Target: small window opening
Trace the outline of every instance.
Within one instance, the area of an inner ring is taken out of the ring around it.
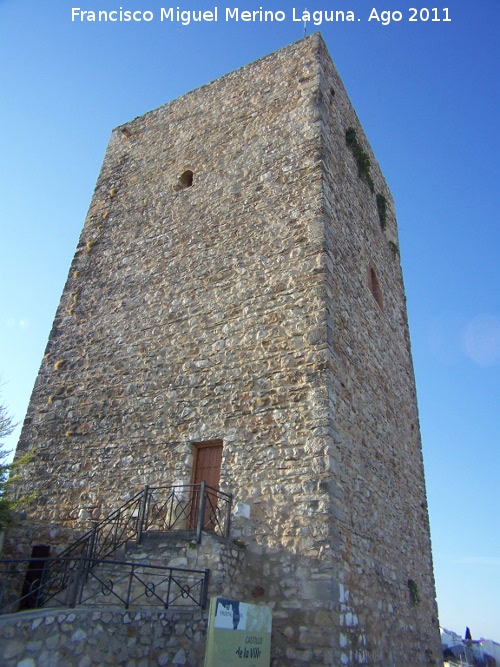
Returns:
[[[368,284],[371,292],[375,300],[382,311],[384,310],[383,304],[382,293],[378,279],[377,275],[373,267],[370,266],[368,276]]]
[[[186,170],[180,177],[174,189],[178,191],[191,187],[193,184],[193,172],[190,170]]]

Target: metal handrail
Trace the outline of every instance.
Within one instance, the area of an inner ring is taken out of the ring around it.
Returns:
[[[61,559],[0,559],[0,566],[5,565],[0,592],[0,614],[15,612],[22,602],[42,601],[46,605],[45,588],[50,583],[45,576],[32,583],[29,591],[19,598],[12,601],[3,601],[4,594],[8,587],[8,578],[23,573],[16,566],[28,565],[36,560],[49,565],[51,560],[66,563],[67,587],[51,598],[54,606],[74,607],[80,605],[99,604],[99,606],[120,602],[128,609],[140,600],[142,606],[160,606],[166,609],[175,606],[196,606],[205,609],[207,602],[209,570],[195,570],[149,565],[124,561],[98,560],[81,557]]]
[[[229,536],[232,496],[203,483],[194,485],[179,485],[156,487],[145,487],[144,516],[141,527],[141,532],[152,531],[195,530],[197,542],[201,541],[201,531],[210,532],[225,538]]]
[[[128,540],[133,538],[137,530],[135,516],[137,509],[142,501],[143,491],[136,494],[113,512],[99,522],[95,523],[92,528],[59,554],[59,558],[65,558],[83,555],[94,556],[104,558],[112,553]],[[117,532],[117,524],[120,525],[120,533]],[[129,526],[128,533],[125,526]]]
[[[136,538],[137,532],[137,521],[134,513],[139,509],[142,498],[142,492],[139,492],[107,517],[99,522],[95,523],[92,529],[86,533],[59,554],[56,558],[48,559],[44,571],[44,582],[43,589],[37,602],[37,606],[42,606],[55,597],[68,587],[69,572],[66,563],[68,559],[83,558],[98,561],[110,556],[121,546],[128,541]]]
[[[200,544],[202,532],[210,532],[221,537],[228,538],[229,534],[232,496],[207,485],[203,482],[195,485],[178,485],[151,487],[147,486],[102,520],[54,558],[44,559],[26,559],[30,562],[43,561],[42,577],[35,589],[17,599],[19,600],[29,599],[31,606],[40,607],[45,605],[51,600],[59,597],[65,591],[68,596],[72,579],[72,568],[68,566],[68,562],[84,561],[90,563],[84,573],[87,578],[92,570],[92,563],[99,563],[110,557],[122,544],[134,540],[139,544],[144,533],[150,531],[169,532],[175,530],[183,530],[194,531],[196,542]]]

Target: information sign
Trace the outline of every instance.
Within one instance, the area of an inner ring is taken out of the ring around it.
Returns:
[[[266,606],[256,605],[220,598],[212,598],[210,602],[209,620],[204,667],[270,667],[270,652],[272,617],[270,609]]]

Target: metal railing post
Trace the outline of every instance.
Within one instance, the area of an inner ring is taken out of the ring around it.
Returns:
[[[75,606],[72,602],[74,595],[75,574],[76,564],[72,568],[70,562],[68,562],[66,568],[68,577],[67,582],[66,588],[64,589],[65,593],[64,598],[64,606],[70,607]]]
[[[135,566],[133,564],[130,571],[130,572],[128,585],[126,603],[125,602],[126,609],[128,609],[130,604],[130,599],[132,586],[134,575]]]
[[[11,575],[11,566],[13,566],[13,563],[7,563],[5,569],[4,577],[0,577],[0,609],[3,608],[3,603],[7,587],[7,583],[10,579]]]
[[[47,563],[40,561],[42,566],[42,571],[40,577],[39,586],[36,593],[35,608],[43,606],[44,601],[44,597],[46,593],[45,588],[48,581],[50,581],[50,577],[48,577],[47,567]]]
[[[91,535],[88,544],[86,557],[88,558],[91,564],[94,557],[96,546],[97,534],[98,526],[98,522],[94,522]]]
[[[196,543],[201,543],[201,534],[203,529],[205,513],[206,499],[206,483],[202,480],[200,487],[200,495],[198,513],[198,518],[196,530]]]
[[[140,506],[136,532],[137,534],[136,543],[140,544],[142,540],[142,535],[147,506],[149,490],[149,486],[147,484],[144,489],[143,495]]]
[[[231,508],[232,502],[232,495],[229,495],[229,499],[226,504],[226,513],[225,532],[224,537],[227,538],[229,537],[230,527]]]
[[[117,510],[116,517],[117,517],[114,522],[114,526],[112,532],[112,551],[116,550],[118,532],[123,512],[123,505]]]
[[[34,594],[34,608],[39,608],[43,606],[44,585],[42,579],[38,579],[30,584],[29,592],[30,596]]]
[[[210,571],[209,569],[205,569],[205,575],[204,579],[202,592],[200,602],[200,608],[205,609],[207,605],[208,591],[209,577]]]
[[[80,591],[80,583],[83,591],[83,586],[85,582],[83,574],[85,569],[85,563],[86,559],[81,557],[76,560],[75,565],[73,570],[74,576],[73,581],[70,581],[69,589],[70,591],[68,603],[69,607],[73,608],[76,606],[78,598]],[[67,566],[70,566],[69,562]]]
[[[167,591],[164,605],[166,610],[169,606],[170,600],[170,595],[172,580],[172,569],[168,568],[169,570],[169,574]]]

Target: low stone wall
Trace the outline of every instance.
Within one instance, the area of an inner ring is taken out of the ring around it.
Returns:
[[[105,610],[89,609],[69,609],[65,610],[38,610],[0,617],[0,662],[3,667],[88,667],[109,665],[113,667],[187,666],[196,667],[203,665],[208,611],[164,611],[109,609]]]

